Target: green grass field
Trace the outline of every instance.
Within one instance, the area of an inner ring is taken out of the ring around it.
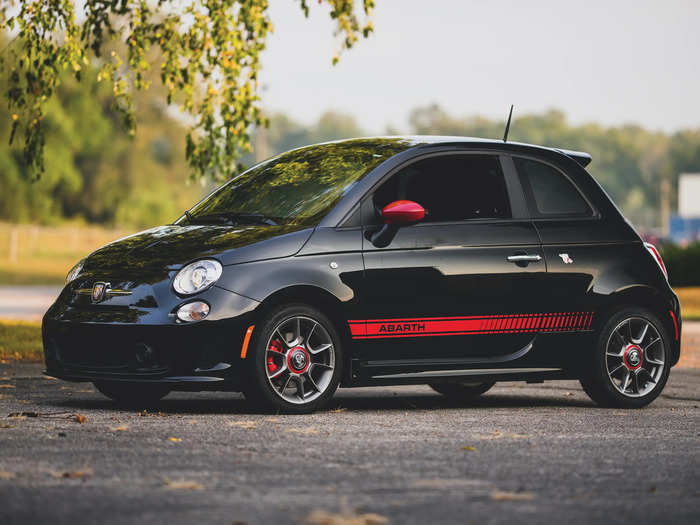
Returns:
[[[0,285],[16,285],[63,284],[66,274],[76,262],[102,245],[131,233],[125,230],[107,229],[91,226],[71,226],[49,227],[29,225],[19,225],[0,223]]]
[[[0,362],[4,362],[10,360],[16,360],[39,361],[43,359],[43,355],[40,323],[34,322],[0,321]]]
[[[700,320],[700,287],[680,287],[675,289],[681,304],[682,314],[683,320]]]

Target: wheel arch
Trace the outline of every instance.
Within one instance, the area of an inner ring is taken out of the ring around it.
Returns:
[[[674,366],[678,360],[680,353],[680,344],[674,337],[676,330],[673,316],[668,312],[673,311],[673,304],[658,290],[650,286],[637,285],[618,290],[612,295],[611,299],[605,307],[600,310],[598,333],[609,318],[617,312],[630,307],[639,307],[651,311],[660,321],[669,337],[672,352],[671,361]]]
[[[335,295],[323,288],[311,285],[293,285],[278,290],[267,296],[256,309],[256,318],[261,319],[274,309],[286,304],[301,303],[316,308],[325,314],[332,322],[341,339],[343,351],[343,375],[341,379],[341,384],[348,384],[351,379],[351,337],[343,303]]]

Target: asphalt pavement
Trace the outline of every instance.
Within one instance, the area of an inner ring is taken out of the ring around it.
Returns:
[[[41,364],[0,364],[0,523],[97,523],[106,524],[139,523],[293,524],[306,522],[348,524],[381,523],[381,516],[397,524],[462,523],[700,523],[700,370],[674,369],[663,395],[648,408],[631,411],[595,408],[575,382],[554,382],[537,385],[503,383],[472,404],[452,404],[426,387],[396,387],[339,390],[330,409],[312,415],[294,416],[252,413],[240,395],[223,393],[171,394],[148,412],[117,408],[86,384],[71,384],[41,377]],[[339,513],[360,518],[355,521],[330,520]]]

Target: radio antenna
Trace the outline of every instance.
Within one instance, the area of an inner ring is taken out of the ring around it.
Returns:
[[[511,122],[511,119],[513,111],[513,106],[512,104],[510,110],[509,115],[507,121],[504,135],[503,140],[503,142],[507,142],[507,139]]]

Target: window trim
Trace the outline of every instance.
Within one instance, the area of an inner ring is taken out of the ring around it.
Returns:
[[[601,214],[588,197],[580,188],[568,173],[555,164],[539,157],[529,155],[517,154],[510,155],[513,166],[520,182],[527,205],[531,219],[539,221],[555,221],[568,220],[575,221],[598,220],[602,218]],[[543,214],[538,210],[536,200],[528,177],[518,169],[515,161],[519,158],[541,163],[555,170],[567,180],[587,205],[591,212],[584,214]]]
[[[501,151],[493,150],[473,150],[452,149],[434,152],[427,152],[411,158],[390,170],[373,185],[360,200],[359,205],[362,209],[366,209],[365,203],[372,200],[376,191],[395,174],[413,164],[429,158],[438,157],[464,155],[474,155],[495,157],[498,163],[504,178],[504,187],[511,213],[511,217],[505,218],[475,218],[456,221],[422,221],[409,226],[413,227],[443,225],[455,225],[522,222],[531,220],[529,216],[524,215],[522,205],[526,204],[524,196],[521,192],[519,201],[516,188],[520,183],[515,170],[510,170],[504,160],[508,155]],[[365,213],[361,213],[362,227],[377,226],[378,224],[367,225]],[[371,201],[369,207],[373,212],[374,206]],[[347,215],[341,222],[341,226],[347,219]],[[516,179],[514,184],[512,178]]]

